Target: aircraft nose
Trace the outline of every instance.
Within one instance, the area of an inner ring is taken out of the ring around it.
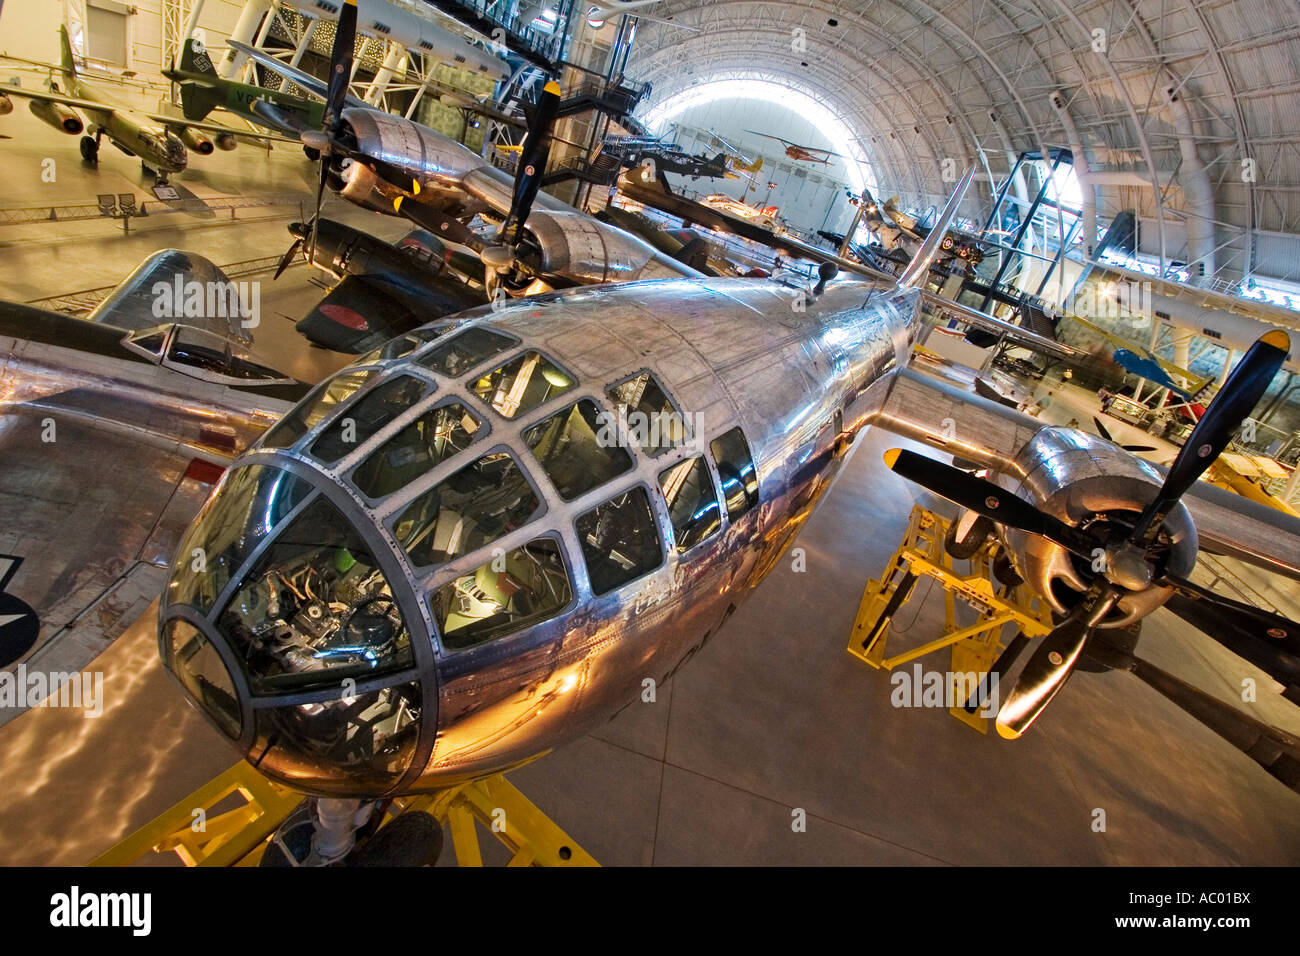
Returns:
[[[201,711],[267,776],[311,793],[353,795],[380,793],[397,785],[412,763],[423,726],[437,722],[434,694],[420,675],[408,622],[418,615],[414,598],[380,544],[356,529],[364,522],[335,500],[311,471],[264,459],[232,469],[189,530],[173,569],[160,622],[160,651],[166,665]]]

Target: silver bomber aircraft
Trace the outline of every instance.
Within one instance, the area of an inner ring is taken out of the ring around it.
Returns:
[[[1025,581],[1065,618],[1056,631],[1039,640],[997,719],[1006,736],[1021,734],[1063,682],[1089,642],[1150,612],[1181,590],[1202,546],[1300,579],[1300,521],[1194,481],[1257,401],[1289,347],[1284,336],[1261,342],[1244,358],[1167,476],[1102,438],[1051,426],[908,369],[925,275],[967,185],[969,172],[902,279],[835,278],[827,268],[813,290],[766,280],[708,278],[647,281],[545,294],[440,320],[392,341],[321,384],[230,468],[181,543],[159,611],[162,661],[208,720],[267,777],[344,806],[442,786],[512,768],[591,730],[637,698],[644,679],[666,680],[711,638],[773,567],[834,479],[858,434],[873,423],[987,469],[996,483],[906,451],[888,458],[898,471],[995,519]],[[1291,622],[1241,609],[1240,627],[1284,629],[1261,639],[1293,663],[1300,651]]]
[[[528,295],[557,288],[641,279],[696,276],[700,273],[662,253],[643,240],[540,191],[552,139],[552,128],[560,101],[559,85],[549,81],[540,95],[521,148],[515,177],[442,134],[416,122],[369,107],[352,105],[345,82],[351,71],[356,7],[345,2],[333,44],[329,83],[284,63],[264,51],[231,40],[230,46],[325,101],[322,130],[309,129],[300,121],[295,125],[308,154],[321,157],[316,219],[327,184],[348,201],[385,214],[403,216],[439,238],[472,248],[486,265],[489,297]],[[500,229],[492,242],[471,231],[464,223],[481,214],[500,221]],[[315,244],[314,239],[301,247],[310,261]]]

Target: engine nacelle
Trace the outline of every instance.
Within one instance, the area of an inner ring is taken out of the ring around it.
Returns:
[[[4,93],[0,93],[0,115],[7,115],[13,112],[13,104],[11,99]]]
[[[215,149],[214,142],[203,133],[190,127],[184,127],[180,133],[180,137],[187,148],[201,155],[211,155]]]
[[[217,148],[223,151],[230,151],[235,149],[237,145],[237,139],[233,133],[225,132],[216,134],[215,143]]]
[[[85,125],[80,116],[71,108],[61,103],[42,100],[32,99],[29,103],[29,109],[33,114],[44,122],[71,135],[76,135],[83,132]]]
[[[1129,529],[1163,482],[1158,471],[1110,442],[1076,430],[1052,427],[1040,430],[1018,453],[1008,473],[1023,475],[1023,480],[1004,476],[998,481],[1042,510],[1073,526],[1089,528],[1103,521],[1120,531]],[[1099,573],[1092,563],[1039,536],[1005,528],[1002,535],[1024,580],[1060,614],[1072,609]],[[1162,571],[1186,577],[1195,565],[1198,548],[1197,534],[1190,513],[1181,502],[1170,511],[1161,528],[1170,540]],[[1172,592],[1166,588],[1154,586],[1124,595],[1102,623],[1103,627],[1125,627],[1165,604]]]
[[[636,279],[680,277],[684,272],[679,264],[662,256],[650,245],[637,237],[576,211],[533,209],[525,224],[541,251],[541,261],[535,264],[544,274],[557,275],[581,284],[628,281]]]
[[[403,172],[407,181],[395,184],[408,190],[411,182],[420,183],[420,202],[433,204],[455,216],[483,211],[486,205],[467,197],[464,185],[466,177],[476,172],[484,178],[483,187],[495,189],[509,202],[511,181],[505,174],[493,168],[481,157],[446,137],[402,117],[376,111],[348,108],[342,115],[361,152]],[[393,199],[403,193],[360,164],[345,162],[342,169],[343,187],[339,192],[345,199],[365,207],[393,213]]]

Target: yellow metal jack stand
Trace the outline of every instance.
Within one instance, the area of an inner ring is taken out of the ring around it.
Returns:
[[[877,669],[890,670],[948,646],[952,649],[948,692],[957,703],[948,709],[952,715],[982,733],[987,733],[987,717],[967,711],[964,702],[970,699],[1005,646],[1001,638],[1008,625],[1027,638],[1043,636],[1053,628],[1049,608],[1025,587],[1007,588],[993,583],[992,566],[1000,545],[988,541],[969,560],[969,574],[958,574],[944,544],[950,521],[917,505],[910,514],[907,532],[881,580],[868,581],[847,646],[850,653]],[[886,654],[892,619],[913,594],[915,583],[928,575],[944,586],[945,626],[941,637],[891,656]],[[977,621],[973,625],[958,627],[956,598],[977,612]],[[962,676],[978,675],[973,682]]]
[[[243,760],[184,799],[93,861],[94,866],[128,866],[152,853],[175,852],[187,866],[257,866],[275,830],[304,799],[303,794],[269,781]],[[448,826],[459,866],[483,866],[476,824],[480,823],[512,852],[508,866],[596,866],[600,864],[500,774],[490,777],[431,793],[395,797],[386,809],[384,826],[406,811],[424,811]],[[237,796],[243,800],[239,806],[214,813],[218,806]]]

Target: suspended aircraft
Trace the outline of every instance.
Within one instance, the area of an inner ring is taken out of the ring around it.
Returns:
[[[540,191],[560,101],[559,85],[549,81],[537,99],[513,177],[444,135],[412,121],[368,107],[349,106],[347,91],[355,44],[356,6],[349,0],[342,7],[334,39],[328,84],[269,55],[233,40],[230,45],[326,101],[320,130],[301,130],[300,142],[321,156],[314,223],[318,221],[325,188],[331,185],[343,198],[369,209],[407,218],[441,240],[470,248],[484,262],[488,297],[529,295],[562,285],[585,285],[642,278],[691,276],[699,274],[616,227],[603,223]],[[497,234],[485,240],[465,223],[478,214],[499,219]],[[316,238],[311,237],[303,248],[310,260]]]
[[[127,155],[139,157],[143,167],[156,173],[158,186],[166,185],[170,175],[184,170],[187,165],[187,149],[208,156],[216,149],[233,150],[237,144],[236,136],[263,139],[279,138],[257,133],[233,130],[229,127],[143,111],[119,105],[87,83],[78,71],[65,26],[60,26],[61,66],[49,68],[60,76],[49,92],[30,91],[10,86],[4,88],[4,95],[29,99],[31,112],[46,123],[71,135],[86,133],[80,140],[81,157],[89,162],[98,163],[99,148],[104,137]],[[88,126],[79,113],[89,115],[91,122]],[[66,92],[59,89],[60,83],[67,88]]]
[[[938,225],[901,278],[838,278],[828,263],[813,287],[765,280],[703,278],[647,281],[561,291],[480,308],[415,329],[321,384],[231,467],[178,548],[158,617],[163,663],[199,710],[262,774],[317,797],[312,849],[301,862],[329,863],[347,850],[374,800],[433,789],[515,767],[593,728],[636,699],[646,679],[665,681],[710,639],[774,566],[832,482],[858,434],[874,424],[988,468],[997,484],[907,451],[891,455],[892,468],[994,521],[1026,583],[1064,619],[1037,647],[998,715],[999,730],[1010,737],[1026,732],[1085,652],[1105,653],[1105,633],[1139,620],[1177,593],[1191,593],[1233,621],[1243,646],[1279,676],[1300,674],[1296,624],[1197,590],[1187,579],[1202,545],[1300,580],[1300,522],[1196,481],[1267,388],[1288,347],[1280,332],[1265,338],[1243,359],[1167,476],[1100,437],[1051,426],[907,368],[929,265],[974,173],[969,171],[940,216]]]
[[[829,165],[831,157],[840,157],[840,154],[821,148],[796,144],[777,136],[750,130],[746,130],[748,133],[777,141],[784,145],[786,157],[799,161]]]
[[[320,101],[296,96],[260,86],[228,80],[219,75],[202,41],[190,36],[185,40],[178,64],[162,71],[164,76],[178,84],[185,118],[198,121],[205,119],[213,109],[222,108],[250,122],[290,135],[295,135],[303,129],[320,127],[325,106]],[[358,100],[353,105],[364,105]]]

